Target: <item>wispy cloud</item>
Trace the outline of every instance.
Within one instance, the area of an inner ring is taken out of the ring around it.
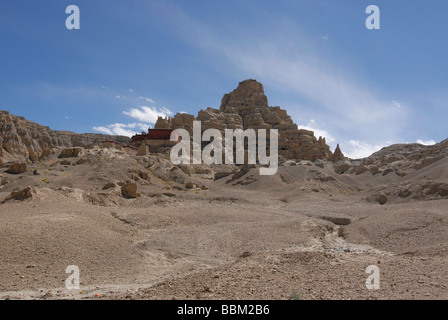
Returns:
[[[401,108],[401,104],[397,101],[393,100],[392,101],[391,100],[392,104],[398,108]]]
[[[155,124],[159,116],[163,117],[172,116],[173,112],[164,107],[158,108],[155,106],[137,106],[139,107],[130,108],[121,112],[122,114],[132,118],[134,122],[128,123],[122,122],[118,122],[111,124],[95,126],[92,129],[99,132],[110,135],[118,135],[130,137],[139,132],[146,131]],[[102,84],[102,89],[107,89],[110,95],[109,97],[121,101],[118,103],[123,103],[137,105],[143,100],[152,104],[155,104],[154,100],[144,96],[138,96],[140,97],[133,96],[134,89],[124,90],[131,94],[127,95],[122,94],[123,90],[113,90]],[[135,122],[136,119],[139,122]]]
[[[426,140],[418,139],[416,142],[416,143],[424,145],[432,145],[436,144],[436,141],[432,140]]]
[[[392,108],[389,100],[383,99],[353,78],[343,75],[339,70],[333,70],[324,63],[317,62],[315,57],[302,56],[290,57],[283,54],[279,48],[285,47],[280,44],[264,44],[255,55],[249,55],[243,50],[234,49],[238,58],[234,58],[241,62],[241,66],[249,72],[290,93],[293,92],[297,94],[319,114],[319,121],[332,123],[338,134],[346,132],[348,128],[351,135],[364,139],[392,139],[400,136],[403,122],[406,118],[405,107],[397,108]],[[325,57],[319,60],[325,61]]]
[[[123,111],[123,115],[124,114],[138,120],[143,122],[154,123],[156,122],[159,116],[164,117],[170,116],[174,114],[171,111],[166,108],[163,107],[160,109],[155,108],[157,107],[141,106],[138,108],[133,108],[128,111]]]
[[[400,141],[403,137],[403,131],[409,124],[409,107],[404,103],[393,100],[384,93],[380,85],[371,83],[367,75],[360,74],[356,67],[344,62],[348,58],[327,54],[328,50],[319,50],[324,45],[316,36],[308,34],[295,21],[273,20],[267,14],[262,17],[271,28],[267,31],[239,29],[237,24],[233,29],[232,24],[224,26],[207,24],[195,19],[178,7],[172,4],[160,11],[167,23],[180,38],[202,51],[215,67],[223,61],[221,73],[242,74],[260,80],[265,85],[281,91],[290,96],[295,96],[299,104],[305,107],[301,110],[293,110],[287,105],[282,105],[291,114],[307,114],[320,123],[331,123],[331,132],[320,132],[331,142],[336,140],[346,147],[346,152],[354,157],[363,156],[381,147],[388,141]],[[314,131],[319,134],[317,129],[310,120],[303,121]],[[328,34],[320,38],[328,41]]]
[[[367,157],[383,148],[391,143],[386,143],[383,145],[372,145],[368,143],[357,140],[350,140],[340,144],[340,146],[343,151],[344,155],[352,159],[358,159]]]
[[[116,123],[105,126],[103,126],[93,127],[94,130],[108,135],[115,135],[126,136],[130,137],[139,132],[145,131],[146,132],[149,127],[149,125],[148,124],[140,123],[135,123],[125,124],[119,123]]]
[[[139,98],[138,96],[138,99],[143,100],[150,103],[155,104],[155,101],[147,97],[140,96]]]
[[[164,107],[158,109],[155,107],[141,106],[137,108],[132,108],[128,110],[122,111],[123,114],[132,118],[140,122],[126,123],[117,123],[111,124],[104,126],[97,126],[93,127],[93,130],[106,134],[113,135],[119,135],[126,136],[130,137],[139,132],[145,131],[149,128],[153,126],[157,120],[159,116],[163,117],[172,116],[173,112]]]

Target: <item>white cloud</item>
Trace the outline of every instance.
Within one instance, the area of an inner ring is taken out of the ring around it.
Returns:
[[[370,144],[362,141],[356,140],[349,140],[347,141],[341,141],[339,144],[344,155],[352,159],[356,159],[363,158],[370,156],[374,152],[378,151],[385,146],[390,144],[390,141],[382,145]],[[308,130],[313,131],[317,139],[320,136],[325,138],[327,143],[330,147],[331,151],[334,151],[338,142],[335,137],[326,130],[319,126],[315,120],[311,119],[306,125],[298,125],[299,129],[304,129]]]
[[[159,116],[164,117],[171,116],[173,113],[169,110],[163,107],[159,110],[155,107],[141,106],[138,108],[133,108],[128,111],[123,111],[123,115],[124,114],[140,121],[148,123],[155,123],[157,120]]]
[[[401,104],[398,102],[394,100],[390,101],[392,102],[392,104],[398,108],[401,108]]]
[[[130,94],[131,93],[135,91],[133,89],[129,89]]]
[[[341,150],[344,154],[346,156],[352,159],[358,159],[370,156],[373,153],[378,151],[387,145],[372,145],[368,143],[357,140],[348,140],[350,141],[345,141],[340,144]]]
[[[308,111],[313,106],[313,111],[321,113],[320,121],[331,122],[338,131],[345,131],[349,126],[351,135],[365,139],[371,139],[374,131],[377,139],[379,135],[383,139],[392,139],[399,135],[406,116],[403,108],[390,108],[390,101],[382,99],[365,87],[360,85],[360,81],[340,74],[339,70],[334,70],[323,63],[316,61],[314,57],[303,56],[291,57],[286,56],[278,49],[284,46],[280,44],[269,44],[258,50],[251,57],[244,48],[239,52],[235,48],[233,56],[250,74],[254,74],[258,78],[264,79],[271,85],[296,94],[306,101]]]
[[[313,131],[316,138],[320,137],[320,136],[326,139],[327,144],[328,144],[333,147],[333,145],[336,141],[336,140],[327,130],[320,128],[317,124],[315,120],[311,119],[308,123],[309,124],[304,125],[300,124],[298,125],[299,129],[304,129],[308,130]],[[335,144],[334,147],[336,146]]]
[[[155,104],[155,101],[151,99],[146,97],[140,96],[141,97],[137,97],[139,98],[137,99],[144,100],[150,103]]]
[[[119,99],[121,99],[121,97],[122,96],[118,95],[114,98]]]
[[[432,140],[426,140],[418,139],[416,142],[416,143],[424,145],[432,145],[436,144],[436,141]]]
[[[133,108],[128,111],[123,111],[123,114],[135,119],[139,121],[139,122],[130,123],[126,124],[122,123],[117,123],[111,124],[104,126],[97,126],[93,127],[93,130],[106,134],[111,135],[119,135],[131,137],[132,136],[143,131],[145,132],[151,127],[150,124],[154,124],[157,120],[159,116],[165,117],[173,114],[171,111],[164,107],[159,109],[155,107],[142,106],[138,108]]]
[[[137,133],[144,131],[146,132],[149,127],[151,127],[147,124],[143,123],[135,123],[125,124],[119,123],[116,123],[105,126],[93,127],[94,130],[105,134],[112,135],[117,135],[126,136],[130,137]]]

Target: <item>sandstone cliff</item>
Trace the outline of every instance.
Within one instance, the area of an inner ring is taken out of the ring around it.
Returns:
[[[156,124],[155,128],[182,128],[186,129],[191,133],[193,120],[200,120],[202,123],[202,130],[213,128],[223,131],[226,129],[278,129],[279,135],[279,155],[289,159],[302,159],[306,160],[323,159],[329,159],[332,155],[329,147],[326,143],[325,138],[321,137],[317,139],[312,131],[300,129],[292,120],[285,110],[278,107],[269,107],[268,100],[264,92],[263,85],[255,80],[250,79],[240,82],[238,87],[230,93],[224,95],[219,109],[208,108],[199,112],[197,117],[186,114],[177,114],[172,118],[159,118]]]
[[[115,140],[121,143],[126,144],[130,142],[130,138],[119,136],[111,136],[100,134],[77,134],[73,132],[51,130],[49,127],[43,126],[19,116],[15,116],[6,111],[0,111],[0,164],[8,162],[28,160],[33,162],[38,161],[48,156],[54,148],[61,147],[84,147],[105,140]]]

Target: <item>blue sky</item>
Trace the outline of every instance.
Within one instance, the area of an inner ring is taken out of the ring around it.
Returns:
[[[223,94],[232,91],[242,79],[252,78],[262,82],[270,105],[284,107],[300,127],[314,130],[317,135],[324,135],[332,148],[339,142],[343,152],[352,157],[366,156],[384,146],[394,143],[422,142],[429,143],[438,142],[448,137],[448,18],[448,2],[443,0],[420,1],[350,0],[270,0],[194,0],[174,1],[130,0],[124,1],[88,0],[1,0],[0,5],[0,108],[58,130],[128,134],[141,131],[153,123],[158,115],[171,115],[181,111],[196,114],[202,108],[219,107]],[[381,30],[369,30],[365,27],[366,7],[372,3],[380,8]],[[73,4],[80,8],[80,30],[66,30],[66,7]]]

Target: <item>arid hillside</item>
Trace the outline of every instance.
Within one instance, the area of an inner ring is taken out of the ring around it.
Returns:
[[[386,148],[366,159],[341,161],[280,159],[279,171],[273,176],[259,176],[259,167],[246,165],[173,165],[166,154],[135,156],[111,147],[94,146],[75,148],[54,147],[50,153],[40,160],[3,165],[0,175],[0,245],[0,297],[19,299],[89,298],[96,299],[346,299],[447,299],[448,232],[446,156],[447,145],[445,141],[434,146],[399,145]],[[381,290],[368,290],[365,285],[368,265],[377,265],[381,273]],[[66,267],[74,264],[80,268],[80,290],[65,289]]]

